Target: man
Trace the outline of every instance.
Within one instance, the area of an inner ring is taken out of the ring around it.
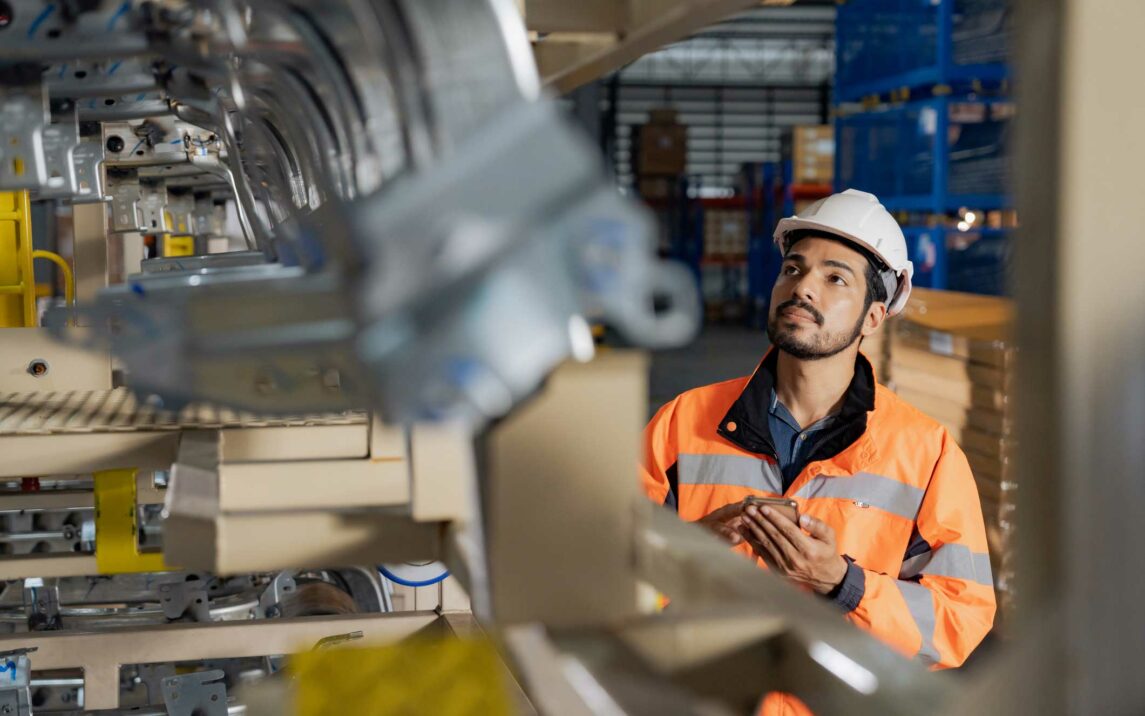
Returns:
[[[995,603],[982,514],[975,484],[965,457],[945,429],[877,383],[870,364],[859,351],[860,343],[907,304],[913,270],[900,227],[873,195],[850,189],[816,203],[797,216],[781,220],[774,235],[784,260],[772,293],[767,333],[773,346],[751,376],[689,390],[665,405],[646,427],[643,484],[648,497],[676,509],[682,519],[701,522],[748,556],[838,606],[847,618],[905,654],[935,668],[960,666],[992,627]],[[743,505],[747,495],[791,497],[799,504],[799,526],[775,510]]]

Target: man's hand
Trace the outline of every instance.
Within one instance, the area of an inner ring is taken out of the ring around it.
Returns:
[[[744,539],[742,532],[744,521],[744,502],[737,502],[729,504],[714,511],[697,521],[698,524],[702,525],[732,545],[739,545]]]
[[[800,516],[800,523],[809,534],[805,533],[787,518],[767,507],[748,506],[744,512],[741,529],[743,536],[770,568],[795,582],[807,585],[820,594],[827,594],[842,582],[847,572],[847,562],[837,551],[835,534],[832,528],[821,521],[806,515]]]

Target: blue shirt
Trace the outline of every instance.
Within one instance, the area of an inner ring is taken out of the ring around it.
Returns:
[[[810,456],[807,446],[814,445],[813,434],[831,426],[836,420],[836,415],[828,415],[804,430],[779,399],[774,389],[771,389],[768,415],[768,425],[782,475],[785,493],[806,465]],[[848,612],[853,611],[861,600],[865,590],[865,575],[849,556],[843,555],[847,562],[847,571],[842,582],[825,597]]]
[[[804,429],[779,400],[774,388],[770,395],[768,415],[768,426],[775,449],[783,480],[783,490],[786,491],[807,464],[809,455],[807,447],[815,443],[811,438],[812,434],[831,426],[835,420],[834,414],[827,416]]]

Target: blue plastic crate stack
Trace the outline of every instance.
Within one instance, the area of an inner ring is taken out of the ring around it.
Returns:
[[[1009,230],[1013,224],[1009,162],[1014,105],[1009,96],[1007,53],[1011,36],[1011,8],[1005,0],[849,0],[838,7],[837,21],[836,126],[836,188],[855,187],[877,194],[888,208],[901,215],[917,270],[916,285],[996,295],[1005,293]]]

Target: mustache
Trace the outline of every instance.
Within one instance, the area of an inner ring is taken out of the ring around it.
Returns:
[[[812,316],[818,326],[822,326],[824,322],[822,314],[809,304],[799,299],[795,298],[784,302],[778,305],[776,309],[776,315],[789,308],[796,308],[805,311]]]

